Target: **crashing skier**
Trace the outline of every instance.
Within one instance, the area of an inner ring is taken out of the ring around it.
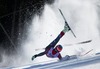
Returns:
[[[57,37],[57,38],[50,43],[45,49],[45,51],[40,53],[33,56],[32,55],[32,60],[33,60],[37,57],[45,55],[48,57],[53,58],[59,58],[61,61],[62,57],[60,53],[61,52],[63,48],[62,45],[56,45],[62,37],[63,35],[64,37],[64,34],[70,30],[70,27],[66,25],[65,24],[64,28]]]

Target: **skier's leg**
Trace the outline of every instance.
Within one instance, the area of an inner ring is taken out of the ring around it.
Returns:
[[[33,56],[32,55],[32,60],[33,60],[37,57],[45,55],[45,51],[43,52],[42,52]]]
[[[64,32],[61,32],[56,38],[56,39],[51,42],[46,48],[46,49],[49,48],[54,47],[58,42],[64,34]]]

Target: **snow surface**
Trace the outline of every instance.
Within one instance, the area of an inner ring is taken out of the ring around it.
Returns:
[[[33,64],[19,67],[12,67],[9,69],[58,69],[56,68],[61,69],[91,69],[89,68],[94,69],[99,69],[99,67],[96,67],[99,66],[100,66],[100,54],[98,55],[94,55],[87,57],[83,58],[79,58],[65,61],[57,61],[48,63],[44,63],[44,61],[42,65],[42,63],[38,64],[33,65],[35,64]],[[96,66],[95,66],[95,65],[96,65]]]

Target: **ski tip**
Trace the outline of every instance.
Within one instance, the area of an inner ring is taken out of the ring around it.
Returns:
[[[86,42],[91,42],[93,40],[90,40]]]
[[[92,41],[93,40],[89,40],[84,42],[82,43],[88,43]]]

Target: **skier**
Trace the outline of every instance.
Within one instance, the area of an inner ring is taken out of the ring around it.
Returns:
[[[32,55],[32,60],[33,60],[37,57],[45,55],[48,57],[53,58],[57,58],[58,57],[61,61],[62,57],[60,53],[61,52],[63,48],[62,45],[56,45],[58,42],[62,37],[63,35],[64,37],[64,34],[70,30],[70,27],[66,25],[65,24],[64,28],[57,37],[57,38],[50,43],[45,49],[45,51],[40,53],[33,56]]]

